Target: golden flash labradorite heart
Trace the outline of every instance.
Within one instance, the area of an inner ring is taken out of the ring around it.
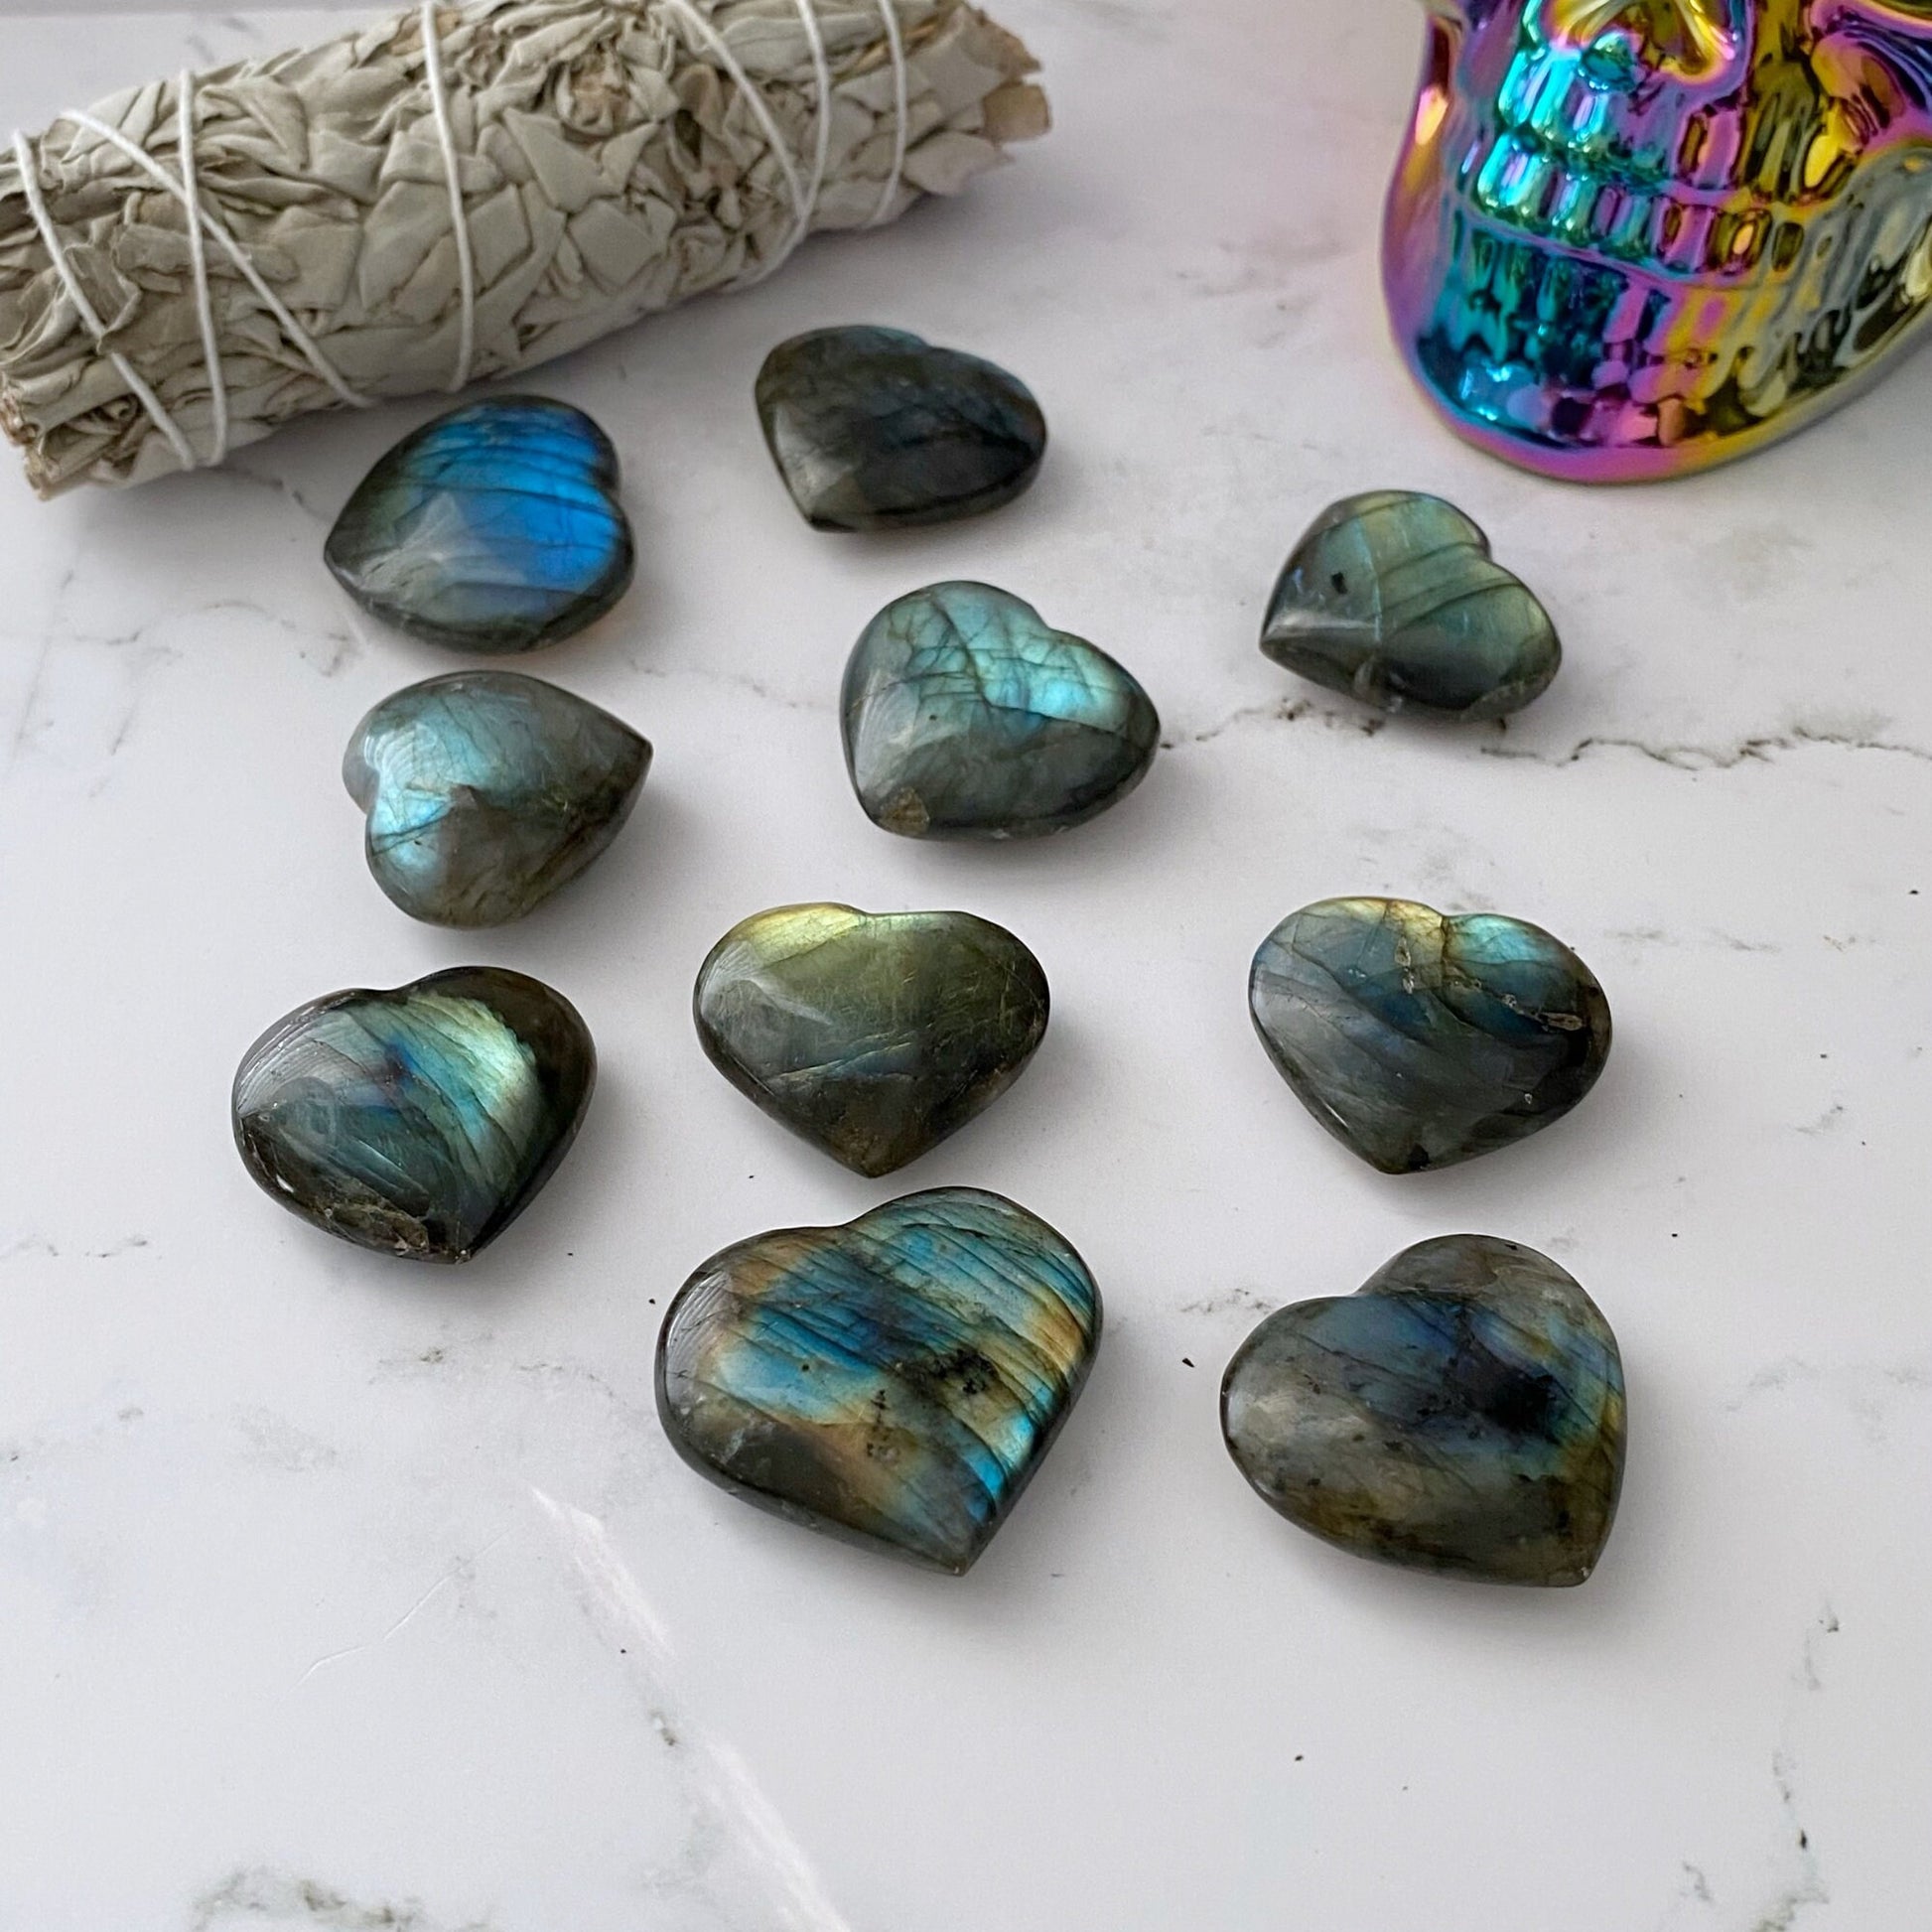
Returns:
[[[960,912],[866,913],[844,905],[818,903],[775,908],[745,920],[718,942],[699,973],[694,999],[695,1022],[706,1052],[727,1078],[763,1110],[861,1174],[883,1175],[918,1158],[992,1104],[1020,1076],[1045,1033],[1049,1008],[1048,986],[1038,962],[1017,936],[985,920]]]

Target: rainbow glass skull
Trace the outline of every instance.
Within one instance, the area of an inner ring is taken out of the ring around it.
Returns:
[[[1671,476],[1746,453],[1813,420],[1890,366],[1916,335],[1932,292],[1932,0],[1427,0],[1430,36],[1412,128],[1389,199],[1384,241],[1385,289],[1399,343],[1425,392],[1461,435],[1524,468],[1590,482]]]

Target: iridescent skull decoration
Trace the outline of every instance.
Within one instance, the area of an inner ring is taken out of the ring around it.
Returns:
[[[1932,295],[1932,0],[1427,0],[1429,40],[1414,121],[1389,201],[1384,245],[1385,286],[1399,343],[1424,390],[1462,436],[1532,471],[1593,482],[1671,476],[1746,453],[1817,418],[1891,365],[1917,335]]]

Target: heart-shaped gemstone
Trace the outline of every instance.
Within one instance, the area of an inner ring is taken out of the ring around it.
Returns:
[[[976,1189],[946,1189],[905,1196],[841,1227],[783,1230],[741,1243],[708,1260],[679,1291],[660,1333],[655,1367],[659,1416],[678,1453],[715,1482],[793,1521],[959,1575],[980,1556],[1040,1462],[1086,1379],[1101,1330],[1100,1293],[1077,1254],[1052,1228],[1008,1200]]]
[[[277,1023],[246,1052],[234,1080],[232,1122],[243,1163],[262,1187],[305,1220],[357,1245],[416,1260],[461,1263],[479,1252],[518,1215],[548,1179],[576,1136],[595,1081],[595,1053],[590,1034],[572,1005],[538,981],[496,967],[446,970],[394,991],[353,990],[311,1002]]]
[[[1596,979],[1571,949],[1533,925],[1499,914],[1445,915],[1415,901],[1343,897],[1311,904],[1286,919],[1258,949],[1250,979],[1250,1010],[1265,1047],[1294,1090],[1320,1123],[1369,1164],[1391,1174],[1445,1167],[1519,1141],[1567,1113],[1585,1097],[1602,1070],[1611,1040],[1610,1008]]]
[[[344,761],[345,783],[367,817],[365,848],[370,871],[391,901],[415,918],[456,927],[492,926],[519,918],[592,863],[607,848],[630,812],[650,762],[650,745],[611,714],[545,682],[505,670],[452,673],[408,687],[378,704],[357,726]]]
[[[1095,645],[1046,625],[1033,607],[1004,591],[973,582],[940,583],[897,600],[875,618],[853,651],[844,677],[842,713],[847,765],[863,808],[883,828],[910,837],[1006,839],[1049,834],[1086,822],[1130,792],[1146,774],[1158,746],[1161,723],[1145,691],[1127,670]]]
[[[798,509],[819,530],[867,531],[931,525],[986,512],[1015,498],[1032,483],[1044,456],[1047,428],[1036,401],[1023,383],[995,363],[928,344],[914,334],[872,326],[818,330],[783,343],[768,355],[757,380],[757,402],[767,445]]]
[[[840,904],[805,904],[765,911],[739,924],[715,946],[698,976],[693,1010],[704,1049],[724,1074],[759,1107],[864,1175],[880,1176],[912,1162],[984,1110],[1019,1077],[1046,1030],[1049,1000],[1045,976],[1031,950],[1003,927],[958,911],[871,915]]]
[[[1485,533],[1458,509],[1435,496],[1385,489],[1331,504],[1305,535],[1277,582],[1261,640],[1264,653],[1304,677],[1391,713],[1410,708],[1469,721],[1498,718],[1528,705],[1550,685],[1562,663],[1559,640],[1546,611],[1518,579],[1493,561]]]
[[[1578,1283],[1554,1262],[1526,1247],[1486,1236],[1459,1235],[1424,1242],[1391,1260],[1352,1297],[1304,1302],[1268,1316],[1235,1353],[1221,1390],[1223,1430],[1232,1457],[1259,1494],[1297,1525],[1358,1555],[1477,1581],[1549,1586],[1581,1585],[1591,1573],[1608,1537],[1617,1503],[1625,1454],[1625,1398],[1618,1344],[1606,1320]]]
[[[547,397],[513,396],[467,405],[436,419],[404,439],[379,461],[349,499],[327,540],[325,561],[350,596],[373,616],[414,635],[459,649],[484,653],[522,652],[573,634],[610,610],[631,582],[634,556],[630,527],[618,496],[619,464],[612,442],[589,416]]]

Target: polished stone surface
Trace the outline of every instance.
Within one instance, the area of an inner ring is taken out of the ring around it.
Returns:
[[[395,693],[372,709],[356,728],[344,760],[344,782],[366,816],[365,849],[370,871],[389,899],[414,918],[454,927],[493,926],[520,918],[604,853],[630,813],[650,763],[650,745],[615,716],[546,682],[508,671],[473,671],[432,678]]]
[[[1085,1382],[1101,1334],[1100,1293],[1076,1252],[1047,1224],[997,1194],[954,1187],[904,1197],[838,1228],[786,1229],[738,1244],[707,1261],[680,1290],[660,1332],[655,1373],[659,1415],[677,1452],[709,1478],[787,1519],[956,1575],[978,1559],[1036,1469]]]
[[[1122,665],[1083,638],[1050,628],[1032,606],[1004,591],[974,582],[947,582],[901,597],[880,614],[863,633],[847,665],[841,699],[848,770],[866,813],[885,829],[910,837],[1003,839],[1041,836],[1081,824],[1116,803],[1144,779],[1159,744],[1160,720],[1146,692]]]
[[[1261,647],[1268,656],[1303,676],[1387,712],[1413,710],[1468,721],[1496,719],[1528,705],[1548,687],[1561,665],[1561,649],[1554,626],[1539,602],[1516,577],[1491,560],[1487,536],[1459,510],[1437,496],[1382,489],[1335,502],[1311,527],[1287,562],[1266,614]]]
[[[1558,1265],[1528,1247],[1485,1236],[1459,1235],[1425,1241],[1393,1259],[1351,1297],[1305,1302],[1270,1314],[1242,1345],[1227,1370],[1222,1392],[1223,1431],[1234,1460],[1259,1494],[1297,1525],[1352,1553],[1449,1576],[1503,1584],[1570,1586],[1587,1581],[1603,1550],[1616,1509],[1625,1456],[1625,1395],[1619,1349],[1608,1323],[1579,1284]]]
[[[1445,1167],[1516,1142],[1555,1121],[1585,1098],[1602,1070],[1612,1037],[1609,1006],[1594,976],[1573,952],[1540,928],[1498,913],[1447,916],[1411,900],[1345,897],[1317,902],[1290,916],[1262,944],[1252,966],[1249,1001],[1254,1024],[1274,1063],[1318,1121],[1362,1159],[1391,1174]]]
[[[417,1261],[466,1262],[503,1231],[548,1180],[577,1133],[594,1085],[596,1060],[590,1033],[571,1004],[538,981],[500,968],[462,966],[390,991],[352,990],[308,1003],[278,1022],[249,1048],[236,1072],[231,1103],[234,1133],[245,1167],[265,1190],[304,1219],[353,1244]]]
[[[815,528],[840,531],[886,530],[942,523],[982,513],[1008,503],[1031,485],[1044,457],[1047,435],[1043,414],[1029,389],[1009,372],[979,357],[935,345],[910,333],[871,326],[817,330],[785,342],[769,353],[757,380],[757,403],[768,448],[798,508]]]
[[[1050,1009],[1047,982],[1038,961],[1016,935],[962,911],[871,915],[844,905],[816,903],[775,908],[745,920],[718,942],[698,975],[693,1007],[700,1038],[713,1063],[758,1106],[862,1174],[882,1176],[918,1158],[987,1108],[1019,1078],[1044,1035]]]
[[[330,569],[353,599],[378,619],[429,641],[480,653],[520,653],[573,634],[612,609],[631,582],[635,558],[630,527],[619,497],[619,463],[612,442],[590,417],[561,401],[514,395],[466,405],[426,424],[389,450],[357,487],[330,533],[324,554]]]

